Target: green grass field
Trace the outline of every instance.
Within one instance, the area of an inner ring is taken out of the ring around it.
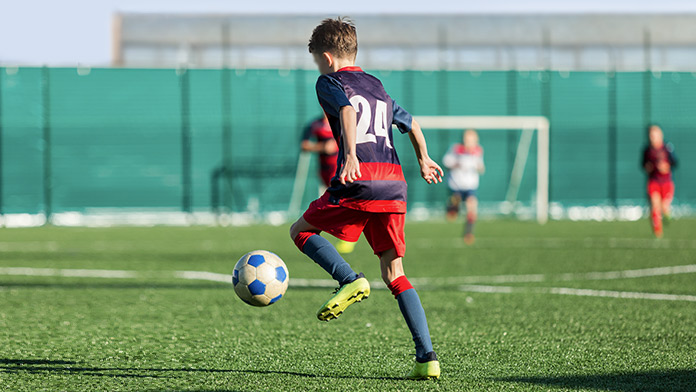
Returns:
[[[230,283],[179,278],[175,271],[201,271],[230,274],[237,259],[251,249],[270,249],[284,258],[293,279],[328,279],[328,275],[293,247],[286,226],[155,228],[63,228],[1,229],[0,244],[0,387],[12,391],[308,391],[312,390],[347,391],[557,391],[696,391],[696,220],[672,221],[662,240],[652,239],[648,222],[551,222],[545,226],[517,221],[481,221],[477,226],[477,243],[466,247],[459,239],[461,223],[407,223],[406,273],[420,292],[443,373],[439,381],[415,382],[400,379],[413,366],[413,343],[393,297],[377,283],[368,301],[350,307],[340,319],[325,324],[315,319],[315,310],[331,295],[332,288],[292,284],[283,300],[267,308],[253,308],[237,299]],[[363,238],[347,260],[372,281],[379,281],[379,265]],[[89,270],[104,277],[81,277]]]

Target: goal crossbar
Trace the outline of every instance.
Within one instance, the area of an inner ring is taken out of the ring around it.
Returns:
[[[547,118],[542,116],[415,116],[416,120],[423,129],[467,129],[508,130],[515,129],[524,131],[528,130],[537,131],[537,166],[536,217],[538,222],[542,224],[546,223],[548,219],[549,199],[548,201],[549,183],[549,122]]]

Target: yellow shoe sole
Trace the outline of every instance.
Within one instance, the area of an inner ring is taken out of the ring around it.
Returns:
[[[366,278],[362,277],[350,283],[343,285],[334,296],[329,299],[317,312],[317,318],[322,321],[329,321],[337,318],[344,312],[347,307],[356,302],[360,302],[369,297],[370,291],[370,285]]]
[[[417,362],[412,370],[407,374],[406,378],[412,380],[425,380],[438,379],[440,376],[440,370],[439,361],[435,360],[429,362],[421,363]]]

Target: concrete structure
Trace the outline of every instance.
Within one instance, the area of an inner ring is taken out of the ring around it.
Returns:
[[[514,14],[468,15],[352,15],[358,29],[359,45],[358,63],[366,69],[473,70],[547,69],[601,71],[605,70],[640,71],[647,69],[667,71],[696,71],[696,14],[603,14],[593,15]],[[125,13],[114,15],[113,65],[128,67],[273,68],[315,68],[306,46],[312,30],[326,15],[220,15],[142,14]]]

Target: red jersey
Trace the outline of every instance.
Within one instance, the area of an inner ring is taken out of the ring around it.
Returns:
[[[676,166],[677,162],[674,154],[672,145],[664,142],[663,145],[656,148],[649,144],[645,149],[643,155],[643,166],[646,170],[650,181],[661,183],[672,182],[672,168]]]
[[[334,143],[334,137],[330,126],[326,120],[322,117],[312,122],[306,130],[304,135],[303,140],[309,140],[313,139],[319,142],[329,142]],[[330,179],[336,174],[337,168],[337,160],[338,150],[334,154],[327,154],[323,152],[319,152],[319,169],[322,180],[327,187],[330,186]]]

